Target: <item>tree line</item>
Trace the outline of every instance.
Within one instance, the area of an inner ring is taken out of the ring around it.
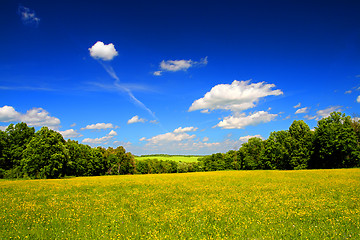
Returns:
[[[35,132],[35,129],[22,122],[15,125],[11,123],[4,132],[0,130],[0,178],[30,178],[34,179],[51,178],[59,178],[67,176],[88,176],[111,175],[138,174],[171,173],[195,171],[200,171],[196,167],[198,163],[185,163],[168,160],[147,159],[137,161],[131,153],[126,151],[122,146],[115,148],[110,147],[106,149],[102,147],[97,147],[93,148],[70,139],[66,141],[60,133],[43,126],[39,131]]]
[[[199,159],[200,168],[204,171],[211,171],[231,169],[238,170],[269,169],[289,170],[306,169],[341,168],[360,167],[360,123],[358,119],[354,119],[339,112],[332,112],[329,117],[321,119],[317,123],[317,127],[312,131],[304,121],[300,120],[295,120],[291,125],[288,130],[277,131],[271,132],[269,138],[265,140],[255,137],[248,140],[248,142],[243,144],[238,151],[230,151],[224,154],[220,153],[213,154]]]
[[[122,146],[115,148],[91,147],[70,139],[66,141],[60,133],[45,127],[36,132],[34,128],[29,126],[25,123],[10,124],[5,131],[0,131],[0,178],[58,178],[68,176],[86,176],[136,174],[171,173],[226,170],[277,169],[287,170],[296,169],[327,168],[337,168],[360,167],[360,122],[339,112],[333,112],[329,117],[319,120],[313,132],[304,121],[295,120],[287,130],[272,132],[267,140],[254,137],[242,145],[238,151],[232,150],[225,153],[218,153],[199,158],[197,162],[178,162],[171,160],[162,160],[154,159],[136,160],[130,152],[126,152]]]

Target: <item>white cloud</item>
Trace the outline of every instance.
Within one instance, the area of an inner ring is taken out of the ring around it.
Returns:
[[[93,138],[86,138],[82,140],[83,143],[94,144],[92,145],[97,145],[105,143],[110,140],[114,138],[117,134],[114,130],[111,130],[106,136],[99,138],[91,139]]]
[[[69,129],[64,131],[59,131],[60,135],[61,133],[63,137],[66,138],[75,138],[84,136],[82,135],[75,130],[73,129]]]
[[[265,139],[260,135],[252,135],[254,136],[247,135],[249,136],[244,136],[239,138],[239,141],[243,143],[248,142],[249,139],[256,137],[261,139]]]
[[[109,123],[97,123],[95,124],[88,125],[84,128],[79,129],[81,130],[85,130],[87,129],[92,130],[96,130],[105,129],[114,128],[113,124]]]
[[[206,56],[205,58],[200,59],[200,61],[184,60],[166,60],[161,61],[160,65],[160,69],[162,70],[156,71],[152,74],[156,76],[161,76],[163,71],[168,71],[172,72],[181,71],[185,71],[191,67],[203,65],[207,65],[208,61]]]
[[[0,130],[3,131],[5,131],[6,130],[8,126],[0,126]]]
[[[162,75],[162,71],[156,71],[152,74],[156,76],[161,76]]]
[[[297,108],[301,107],[301,103],[296,104],[298,105],[293,106],[293,108]]]
[[[7,106],[5,105],[4,107],[0,108],[0,121],[3,122],[19,121],[21,116],[21,114],[16,111],[12,106]]]
[[[308,115],[304,116],[305,119],[312,120],[318,118],[315,116]]]
[[[325,109],[321,110],[320,110],[315,113],[317,113],[317,117],[316,120],[321,120],[319,119],[325,118],[331,115],[329,114],[335,111],[341,111],[341,106],[331,106]]]
[[[205,142],[209,141],[209,138],[208,137],[204,137],[202,141]]]
[[[33,27],[38,27],[38,26],[40,22],[40,18],[37,17],[35,11],[21,5],[18,8],[18,14],[19,14],[24,25],[30,26]]]
[[[176,133],[180,133],[187,132],[195,131],[199,128],[193,127],[183,127],[185,128],[180,127],[176,129],[172,132]]]
[[[160,68],[164,71],[171,71],[173,72],[183,70],[185,71],[186,70],[192,66],[192,60],[169,60],[165,61],[163,60],[160,64]]]
[[[126,124],[140,123],[138,122],[144,123],[146,120],[147,119],[139,118],[138,115],[136,115],[134,116],[126,122],[128,123]]]
[[[230,84],[220,84],[215,86],[208,92],[204,96],[204,97],[194,101],[190,107],[188,111],[203,110],[201,109],[207,110],[222,109],[236,111],[240,111],[255,107],[259,100],[264,97],[273,95],[275,96],[284,94],[281,90],[271,90],[276,86],[273,84],[265,84],[264,82],[254,83],[250,83],[250,80],[244,81],[239,81],[235,80]]]
[[[115,48],[114,46],[115,45],[111,43],[106,45],[102,42],[101,41],[97,41],[92,47],[88,49],[90,52],[91,57],[92,57],[96,59],[100,59],[105,61],[109,61],[113,59],[114,57],[118,55],[118,53]]]
[[[33,126],[46,126],[55,128],[60,124],[60,120],[58,118],[49,116],[49,113],[45,110],[41,108],[34,108],[32,109],[27,111],[27,113],[21,116],[21,121],[26,122],[28,125]]]
[[[345,91],[345,94],[351,94],[352,92],[352,90],[347,90],[349,91]]]
[[[247,116],[246,115],[245,113],[239,114],[233,115],[235,116],[230,116],[226,117],[214,127],[219,127],[223,129],[242,129],[247,126],[252,125],[257,125],[261,123],[264,123],[269,122],[276,118],[279,114],[271,114],[267,112],[263,111],[259,111],[254,113]]]
[[[305,108],[301,108],[296,111],[295,114],[298,114],[307,113],[309,109],[308,107],[303,107]]]
[[[359,103],[360,103],[360,95],[358,96],[356,101]]]
[[[30,126],[46,126],[50,128],[54,128],[55,129],[59,127],[60,121],[58,118],[50,116],[49,114],[50,113],[45,110],[41,108],[34,108],[29,110],[24,114],[22,114],[18,112],[11,106],[5,106],[1,108],[0,109],[0,122],[24,122],[28,124]]]
[[[150,144],[162,144],[175,141],[178,142],[195,138],[197,136],[193,135],[190,135],[186,133],[179,133],[177,134],[173,132],[169,132],[167,133],[158,135],[146,140]]]
[[[157,135],[148,139],[147,139],[144,137],[139,140],[142,141],[148,141],[148,144],[154,145],[159,144],[163,144],[171,142],[179,142],[192,139],[196,137],[196,135],[190,135],[185,132],[195,131],[198,129],[194,127],[183,127],[185,128],[180,127],[171,132],[170,132],[163,134]]]
[[[113,130],[111,130],[108,135],[111,136],[117,136],[117,132]]]

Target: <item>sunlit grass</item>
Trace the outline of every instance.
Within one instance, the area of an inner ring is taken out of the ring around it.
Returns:
[[[360,239],[360,169],[343,169],[337,170],[271,171],[237,171],[173,174],[121,176],[87,177],[57,180],[0,181],[0,239],[20,238],[41,239],[256,239]]]

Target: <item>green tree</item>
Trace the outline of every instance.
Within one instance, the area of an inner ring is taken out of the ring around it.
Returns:
[[[242,144],[241,148],[239,149],[239,153],[240,157],[242,160],[241,169],[264,169],[265,167],[262,156],[263,156],[265,148],[264,147],[264,142],[262,139],[255,137],[249,139],[247,143]]]
[[[315,129],[313,144],[313,153],[310,162],[310,168],[338,168],[359,166],[359,149],[356,132],[354,130],[351,118],[340,112],[332,112],[329,117],[321,119],[318,123]]]
[[[289,132],[283,130],[281,131],[272,132],[268,138],[265,143],[265,152],[264,154],[265,166],[274,169],[279,169],[283,170],[292,169],[290,162],[290,157],[292,149],[291,148],[291,137]]]
[[[20,166],[23,156],[23,152],[26,148],[28,143],[30,142],[33,137],[35,133],[35,129],[32,127],[28,127],[26,123],[21,122],[16,124],[10,124],[5,131],[6,136],[7,138],[6,142],[7,146],[5,150],[7,156],[6,163],[6,169],[9,169]]]
[[[300,121],[295,120],[289,128],[289,132],[291,137],[291,143],[290,162],[291,168],[296,169],[304,169],[308,168],[308,163],[310,159],[311,154],[312,142],[312,132],[307,124],[302,120],[298,120]]]
[[[68,151],[66,147],[66,143],[61,134],[55,131],[51,130],[46,127],[42,127],[34,136],[27,146],[24,152],[22,163],[23,169],[26,174],[27,175],[32,178],[57,178],[65,175],[66,169],[66,165],[69,158]]]

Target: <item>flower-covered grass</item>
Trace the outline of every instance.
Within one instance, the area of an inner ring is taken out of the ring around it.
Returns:
[[[141,175],[87,177],[53,180],[0,180],[0,239],[176,239],[360,239],[360,169],[340,169],[335,170],[263,171],[230,171],[175,174]]]

